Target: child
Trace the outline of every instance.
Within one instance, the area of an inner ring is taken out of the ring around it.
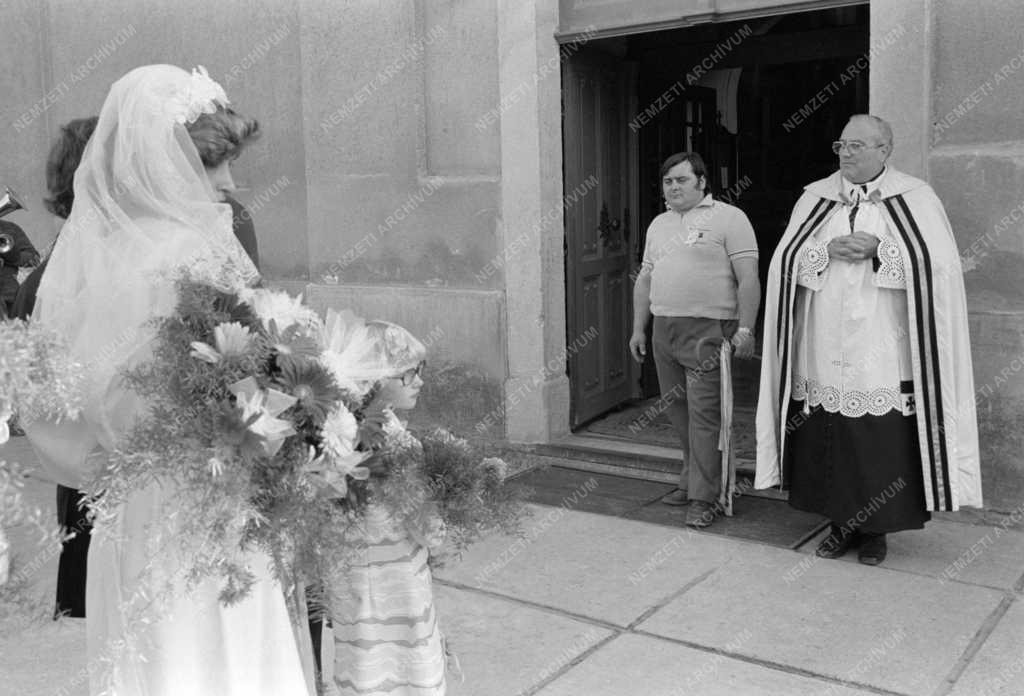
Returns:
[[[382,505],[373,502],[373,485],[371,480],[369,500],[352,533],[354,543],[363,545],[342,577],[332,579],[328,593],[335,645],[334,673],[326,692],[334,696],[348,696],[376,694],[391,696],[443,696],[445,692],[445,652],[432,598],[432,577],[427,563],[429,553],[444,543],[443,525],[428,502],[422,509],[402,520]],[[394,414],[394,409],[406,410],[414,408],[423,382],[420,376],[426,348],[402,327],[382,322],[367,323],[371,348],[361,366],[361,377],[374,377],[377,389],[373,399],[385,405],[385,448],[421,447]]]

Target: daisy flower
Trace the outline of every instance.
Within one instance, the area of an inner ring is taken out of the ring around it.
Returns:
[[[252,335],[248,328],[237,322],[218,324],[214,329],[214,346],[201,342],[192,342],[190,356],[214,364],[225,358],[244,355],[251,345]]]
[[[315,423],[319,424],[324,422],[335,403],[341,400],[342,396],[341,390],[336,386],[329,372],[319,363],[312,361],[289,360],[281,363],[281,371],[278,381],[284,391],[297,399],[297,404],[309,417]]]
[[[358,423],[354,415],[343,405],[339,403],[328,415],[322,427],[322,438],[325,451],[330,458],[341,459],[352,455],[355,449],[358,432]]]
[[[274,321],[278,330],[282,331],[294,325],[305,327],[316,327],[319,323],[319,319],[314,311],[303,305],[301,295],[293,298],[285,292],[263,288],[246,288],[239,293],[240,298],[253,309],[253,311],[265,328],[269,330],[270,322]]]

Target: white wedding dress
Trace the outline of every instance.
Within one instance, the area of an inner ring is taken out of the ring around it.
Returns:
[[[205,272],[213,282],[230,278],[228,285],[251,281],[257,274],[231,232],[230,207],[215,202],[197,152],[183,124],[198,109],[212,110],[217,91],[178,67],[161,65],[138,68],[113,84],[75,176],[75,202],[41,282],[34,320],[67,339],[72,358],[81,364],[86,393],[80,419],[58,423],[39,420],[25,426],[42,465],[55,481],[78,488],[95,473],[97,462],[121,440],[144,407],[139,396],[119,388],[118,372],[147,357],[153,334],[151,320],[174,309],[173,271],[183,266]],[[130,495],[109,519],[97,520],[89,550],[86,613],[91,696],[311,696],[312,678],[295,637],[309,628],[293,629],[281,585],[273,578],[268,556],[251,552],[245,560],[257,579],[246,598],[233,606],[222,605],[216,580],[206,581],[188,595],[181,591],[181,522],[174,519],[175,489],[154,485]],[[155,538],[172,539],[171,549],[152,548]],[[165,580],[180,590],[168,596],[158,590]],[[146,606],[155,597],[165,597],[163,602]],[[172,534],[153,535],[161,526]],[[140,571],[149,563],[149,573],[140,579]]]
[[[87,629],[91,660],[96,660],[97,669],[91,676],[91,693],[124,696],[310,696],[281,588],[273,578],[268,556],[257,553],[249,554],[250,568],[258,578],[249,595],[241,603],[226,608],[218,599],[219,583],[209,579],[188,596],[177,595],[163,607],[154,623],[133,626],[133,612],[143,608],[132,599],[139,570],[151,557],[146,528],[167,523],[161,511],[172,492],[155,486],[133,496],[110,526],[94,528],[89,554],[87,594]],[[173,574],[179,567],[174,552],[157,557],[154,570],[157,577]],[[126,639],[131,646],[120,645]]]

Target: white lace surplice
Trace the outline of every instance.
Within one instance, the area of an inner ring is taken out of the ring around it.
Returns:
[[[848,190],[850,200],[860,199],[854,227],[881,239],[877,254],[880,264],[876,272],[870,260],[854,262],[828,258],[827,245],[833,238],[850,234],[850,205],[842,206],[800,251],[795,316],[795,358],[793,366],[792,398],[811,407],[820,405],[829,412],[851,417],[870,415],[880,416],[897,409],[907,416],[915,412],[912,388],[901,392],[901,383],[913,380],[907,330],[908,317],[905,275],[901,250],[881,213],[877,195],[872,196],[881,178],[869,184],[867,196],[850,183]]]

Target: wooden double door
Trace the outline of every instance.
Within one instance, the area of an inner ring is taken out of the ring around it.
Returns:
[[[628,343],[632,330],[632,287],[642,257],[645,228],[661,209],[659,163],[671,153],[700,147],[714,123],[714,91],[697,88],[650,118],[639,117],[650,104],[640,104],[636,65],[597,51],[580,52],[563,63],[563,132],[565,249],[567,314],[567,364],[571,393],[570,422],[574,429],[630,399],[658,392],[651,351],[644,366],[636,365],[629,356]]]

